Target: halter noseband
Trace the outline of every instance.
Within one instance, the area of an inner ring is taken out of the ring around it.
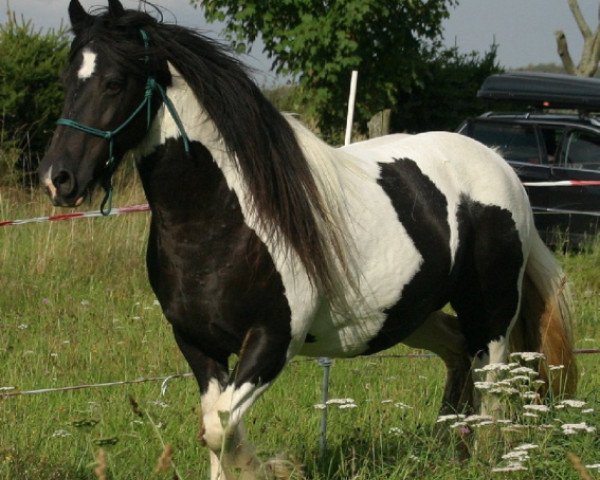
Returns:
[[[155,89],[160,93],[162,101],[171,115],[178,128],[184,143],[184,147],[186,154],[190,155],[190,148],[189,139],[179,116],[172,102],[168,97],[164,89],[156,80],[152,75],[148,75],[145,90],[144,98],[140,104],[126,120],[113,130],[108,131],[91,127],[71,119],[65,118],[59,118],[55,124],[74,128],[88,134],[109,140],[109,157],[105,165],[105,170],[102,182],[102,186],[105,192],[105,196],[101,204],[100,211],[104,216],[109,215],[112,208],[112,176],[116,169],[116,163],[114,155],[114,138],[133,121],[140,112],[146,107],[147,131],[149,130],[151,121],[151,114],[152,100]],[[148,35],[143,29],[139,29],[140,33],[144,42],[145,50],[149,50],[149,40]],[[146,62],[149,60],[146,55]]]

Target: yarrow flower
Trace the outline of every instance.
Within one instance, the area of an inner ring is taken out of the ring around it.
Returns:
[[[529,458],[527,451],[521,450],[513,450],[502,456],[503,459],[508,460],[514,460],[521,461],[528,460]]]
[[[594,433],[596,430],[596,428],[592,426],[588,426],[586,422],[574,424],[564,424],[560,426],[562,430],[565,435],[572,435],[581,432],[590,433]]]
[[[479,369],[474,369],[474,371],[478,373],[485,372],[507,371],[510,370],[510,366],[506,364],[502,363],[491,363]]]
[[[563,400],[559,402],[559,405],[563,405],[567,407],[576,408],[582,408],[586,405],[585,401],[570,399],[566,399],[568,400]]]
[[[522,451],[526,451],[539,448],[539,446],[535,444],[527,443],[526,444],[522,444],[514,448],[514,450],[519,451],[524,450]]]
[[[497,467],[492,469],[492,472],[508,472],[521,471],[525,471],[528,469],[521,464],[521,463],[516,462],[512,462],[507,465],[508,466],[502,467]]]
[[[519,358],[526,362],[529,362],[537,360],[541,360],[546,358],[544,354],[539,352],[515,352],[508,355],[512,359],[519,359]]]
[[[443,415],[439,416],[436,422],[436,423],[440,423],[449,421],[453,420],[456,421],[461,420],[465,418],[465,415],[461,414],[449,414],[447,415]]]
[[[550,411],[549,407],[545,405],[539,405],[535,404],[533,405],[524,405],[523,409],[544,413],[546,413]]]

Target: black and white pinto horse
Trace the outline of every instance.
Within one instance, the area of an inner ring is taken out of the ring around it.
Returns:
[[[442,413],[468,411],[478,408],[473,393],[472,367],[507,361],[509,338],[521,349],[545,352],[549,363],[566,364],[565,374],[553,388],[574,389],[575,381],[567,292],[561,269],[536,233],[527,196],[516,175],[497,153],[464,136],[439,132],[404,137],[388,136],[337,149],[329,147],[294,120],[278,113],[266,100],[241,65],[211,40],[180,26],[160,23],[146,13],[124,9],[118,0],[109,0],[109,8],[94,15],[86,12],[77,0],[70,0],[69,15],[75,36],[64,76],[66,95],[63,116],[40,168],[41,179],[56,206],[79,206],[98,182],[109,190],[110,177],[125,152],[133,150],[152,215],[147,257],[149,280],[179,345],[199,384],[203,417],[202,439],[210,449],[212,479],[232,479],[237,468],[244,478],[268,478],[270,470],[257,459],[243,433],[242,416],[295,355],[346,357],[375,353],[401,342],[437,353],[447,365],[447,383],[442,402]],[[227,360],[233,353],[239,357],[235,369],[229,373]],[[440,312],[449,303],[457,316]]]

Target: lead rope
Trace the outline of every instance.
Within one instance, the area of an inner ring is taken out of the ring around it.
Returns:
[[[112,202],[113,192],[112,177],[116,169],[116,161],[114,155],[114,137],[130,124],[139,113],[146,107],[147,132],[150,128],[152,108],[152,97],[155,89],[159,91],[161,99],[175,122],[182,138],[185,152],[189,156],[191,151],[189,138],[174,105],[167,95],[163,87],[157,82],[153,76],[149,75],[146,84],[144,99],[129,117],[120,125],[112,131],[103,130],[88,126],[71,119],[61,118],[57,120],[56,124],[73,128],[92,135],[108,140],[109,144],[109,157],[105,165],[105,169],[102,176],[101,185],[105,192],[105,195],[101,203],[100,211],[103,216],[108,216],[112,209]],[[139,30],[142,37],[146,51],[149,49],[149,38],[147,33],[142,29]],[[149,59],[146,54],[145,60],[147,64]]]

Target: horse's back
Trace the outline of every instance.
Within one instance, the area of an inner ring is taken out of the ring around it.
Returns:
[[[341,149],[364,162],[378,164],[380,170],[383,165],[403,160],[411,162],[440,189],[449,202],[458,204],[467,198],[485,205],[494,205],[509,211],[520,229],[528,230],[531,225],[531,215],[526,193],[514,171],[497,152],[470,138],[459,134],[447,132],[427,132],[415,135],[395,134],[355,143]]]

